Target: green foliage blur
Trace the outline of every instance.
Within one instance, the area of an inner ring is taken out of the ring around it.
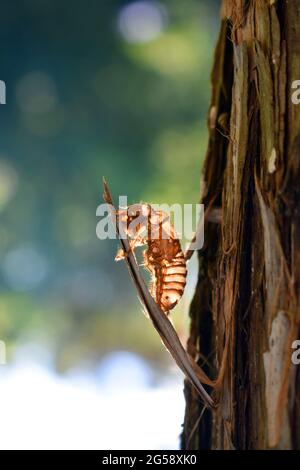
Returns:
[[[128,195],[129,202],[184,203],[198,202],[200,171],[207,143],[206,118],[210,94],[210,75],[214,46],[219,26],[218,1],[181,0],[140,1],[94,0],[84,1],[26,0],[22,2],[3,0],[0,9],[0,79],[7,83],[7,104],[0,106],[0,338],[7,342],[10,359],[23,342],[39,342],[49,349],[57,371],[64,371],[77,364],[92,363],[109,351],[116,349],[133,350],[153,360],[161,360],[161,343],[143,315],[124,264],[113,262],[117,246],[115,241],[101,241],[96,238],[96,208],[102,201],[102,175],[107,177],[115,197],[122,193]]]

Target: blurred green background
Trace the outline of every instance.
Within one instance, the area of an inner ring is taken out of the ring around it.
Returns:
[[[107,177],[115,197],[126,193],[130,203],[142,201],[161,203],[194,203],[198,202],[200,171],[207,143],[206,118],[210,95],[209,81],[214,47],[219,26],[219,1],[184,0],[138,1],[105,0],[73,1],[34,0],[14,1],[3,0],[0,6],[0,79],[7,83],[7,104],[0,107],[0,339],[6,342],[8,363],[13,362],[17,349],[28,343],[40,344],[50,355],[52,365],[56,371],[63,372],[79,366],[93,367],[104,355],[117,349],[135,352],[161,368],[168,359],[159,340],[143,315],[124,263],[114,263],[117,241],[101,241],[96,238],[96,208],[102,201],[102,175]],[[186,329],[189,300],[183,300],[174,316],[179,331]]]

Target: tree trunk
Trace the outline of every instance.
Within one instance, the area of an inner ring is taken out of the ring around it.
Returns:
[[[187,349],[211,377],[220,377],[212,394],[219,403],[213,412],[203,408],[196,393],[189,384],[185,383],[186,411],[182,443],[184,449],[268,449],[272,448],[287,449],[300,447],[300,366],[292,365],[292,342],[299,337],[300,245],[300,211],[299,206],[300,184],[300,107],[291,102],[293,80],[300,80],[300,0],[223,0],[221,13],[222,19],[212,76],[212,100],[209,115],[209,144],[203,171],[202,200],[206,208],[213,205],[222,208],[221,224],[205,223],[205,246],[199,253],[199,277],[195,295],[191,306],[191,330]]]

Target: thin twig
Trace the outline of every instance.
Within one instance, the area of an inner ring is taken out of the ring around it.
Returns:
[[[175,361],[184,374],[198,392],[204,403],[210,407],[214,407],[217,405],[201,384],[204,383],[211,386],[211,381],[206,375],[199,365],[189,356],[182,345],[176,332],[171,322],[160,308],[152,297],[142,277],[134,254],[130,247],[128,239],[121,237],[119,232],[117,212],[114,206],[111,194],[107,182],[103,178],[104,195],[103,195],[105,202],[109,204],[111,208],[112,214],[116,216],[114,220],[116,221],[116,232],[125,254],[125,258],[129,271],[137,290],[138,295],[146,311],[161,339],[163,343],[172,356]]]

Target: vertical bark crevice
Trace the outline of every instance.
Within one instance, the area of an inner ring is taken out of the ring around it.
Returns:
[[[203,203],[207,206],[211,204],[222,206],[222,191],[227,149],[230,141],[229,130],[233,76],[233,49],[231,39],[231,21],[224,19],[221,25],[220,35],[215,54],[215,61],[211,78],[213,84],[212,97],[208,120],[208,126],[210,133],[210,137],[206,160],[204,167],[201,191],[203,199]],[[199,269],[198,286],[191,307],[190,315],[191,319],[191,334],[187,346],[188,353],[199,362],[206,372],[211,375],[216,375],[216,360],[215,324],[212,309],[212,291],[214,284],[212,280],[217,278],[217,267],[216,260],[220,242],[221,233],[220,228],[215,224],[211,224],[207,227],[206,238],[211,243],[205,243],[203,249],[199,254]],[[206,449],[212,446],[212,429],[213,425],[211,411],[204,409],[190,385],[186,381],[185,386],[185,394],[186,400],[189,405],[186,410],[184,429],[182,436],[182,447],[188,449]],[[209,164],[210,156],[214,156],[214,167]]]

